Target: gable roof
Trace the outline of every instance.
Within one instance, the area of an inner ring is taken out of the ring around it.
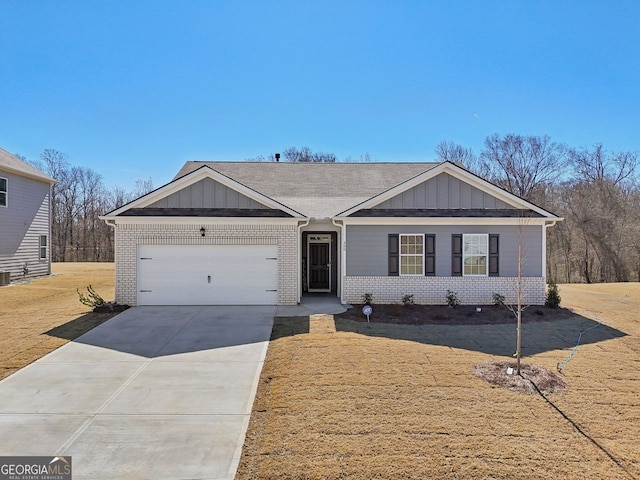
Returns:
[[[45,174],[41,171],[12,154],[1,148],[0,149],[0,169],[19,175],[43,181],[51,184],[55,183],[55,180]]]
[[[360,212],[361,216],[372,216],[362,212],[363,210],[372,208],[401,193],[443,173],[451,175],[479,189],[484,191],[510,205],[518,209],[527,209],[534,213],[538,216],[547,218],[558,219],[556,215],[501,188],[452,162],[446,161],[437,165],[437,166],[362,202],[338,214],[338,217],[343,218]],[[455,215],[452,212],[451,216],[461,216]]]
[[[294,210],[288,206],[277,201],[249,187],[242,184],[231,178],[212,169],[206,165],[201,165],[200,167],[145,195],[137,199],[106,214],[104,217],[112,217],[120,215],[125,216],[130,216],[137,211],[144,209],[160,199],[168,196],[180,190],[196,183],[205,178],[210,178],[232,189],[237,191],[251,199],[264,205],[268,208],[277,210],[284,212],[285,216],[302,218],[303,214]],[[186,216],[196,216],[194,212],[184,212]],[[159,209],[152,209],[152,211],[159,211]]]
[[[209,162],[191,161],[186,163],[176,176],[174,181],[204,166],[231,178],[239,183],[291,208],[309,218],[330,218],[345,210],[365,201],[439,165],[433,162],[425,163],[302,163],[280,162]]]
[[[104,217],[125,216],[138,216],[144,213],[162,216],[177,215],[178,209],[154,209],[148,212],[141,211],[154,206],[154,202],[173,194],[205,178],[211,178],[270,208],[285,212],[288,217],[318,219],[377,216],[397,216],[398,212],[376,212],[376,206],[432,178],[444,173],[455,177],[493,196],[521,212],[527,210],[536,216],[557,221],[557,216],[481,178],[456,164],[450,162],[396,163],[301,163],[279,162],[214,162],[188,161],[171,182],[136,200],[109,213]],[[472,212],[468,208],[460,212],[450,212],[453,217],[479,216],[492,217],[488,212]],[[417,216],[443,216],[430,211],[416,212]],[[206,212],[183,212],[182,216],[204,215]],[[511,212],[504,213],[497,216],[513,216]],[[220,211],[215,216],[229,216]]]

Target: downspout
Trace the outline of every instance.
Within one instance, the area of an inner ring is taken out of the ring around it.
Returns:
[[[53,250],[52,226],[53,224],[53,184],[50,184],[49,189],[49,197],[48,220],[48,239],[47,237],[48,245],[47,244],[48,251],[48,275],[52,275],[52,259],[54,251]]]
[[[337,221],[332,216],[331,223],[336,227],[340,228],[340,275],[339,281],[340,289],[340,299],[342,305],[346,303],[344,296],[344,280],[346,276],[346,229],[344,224],[344,220],[340,220],[341,223],[336,223]]]
[[[543,228],[542,236],[543,234],[542,243],[542,275],[546,286],[547,280],[547,228],[555,226],[558,220],[553,221],[545,222]]]
[[[302,283],[302,241],[301,232],[302,228],[308,226],[310,222],[310,218],[306,219],[306,220],[298,222],[297,250],[297,269],[296,267],[297,275],[297,303],[300,305],[303,287],[301,281]]]
[[[99,216],[98,218],[106,223],[106,224],[114,229],[114,240],[113,244],[114,250],[114,263],[115,267],[114,271],[115,279],[115,296],[114,300],[117,304],[118,294],[120,291],[119,287],[118,274],[118,264],[117,260],[118,250],[116,247],[117,239],[116,224],[116,220],[103,217]]]

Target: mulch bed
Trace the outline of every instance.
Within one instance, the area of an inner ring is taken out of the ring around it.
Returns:
[[[474,375],[492,384],[503,387],[516,392],[529,394],[540,393],[546,394],[561,392],[567,388],[566,383],[561,379],[559,375],[541,366],[521,363],[520,375],[515,374],[516,366],[516,361],[499,361],[495,362],[475,365]],[[508,369],[511,369],[512,373],[508,373]]]
[[[130,306],[125,304],[118,304],[106,303],[106,304],[94,307],[93,312],[96,313],[120,313],[130,308]]]
[[[506,306],[486,305],[481,307],[464,305],[453,308],[445,305],[415,305],[387,304],[371,304],[373,311],[368,321],[378,323],[417,325],[444,324],[451,325],[468,325],[503,324],[515,322],[515,315]],[[531,306],[523,310],[522,323],[559,320],[574,317],[574,312],[564,308],[553,308],[542,306]],[[363,305],[355,305],[346,312],[334,317],[367,323],[367,318],[362,312]],[[480,308],[480,313],[475,309]]]

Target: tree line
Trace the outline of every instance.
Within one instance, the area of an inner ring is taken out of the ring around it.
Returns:
[[[38,160],[29,160],[21,156],[17,155],[56,180],[51,193],[51,217],[52,221],[51,258],[53,262],[114,262],[114,230],[98,217],[153,190],[152,179],[136,181],[134,191],[127,191],[120,187],[106,188],[100,174],[89,168],[72,165],[66,154],[54,149],[45,149]]]
[[[482,150],[477,154],[470,149],[451,141],[444,141],[438,144],[435,151],[436,160],[455,162],[504,189],[564,218],[548,231],[548,247],[547,277],[559,283],[584,282],[588,283],[640,281],[640,178],[638,174],[638,152],[609,152],[600,143],[588,148],[573,148],[544,136],[505,135],[493,134],[485,139]],[[91,169],[72,165],[65,154],[54,149],[45,149],[37,161],[30,162],[57,181],[52,190],[52,260],[56,262],[67,261],[114,261],[114,231],[98,217],[127,203],[153,190],[152,179],[137,181],[132,192],[119,187],[105,188],[101,175]],[[282,151],[282,162],[335,162],[340,161],[333,153],[315,152],[307,147],[292,147]],[[341,162],[370,162],[376,160],[368,152],[357,158],[347,157]],[[275,161],[275,156],[259,156],[246,160],[257,161]]]
[[[486,138],[481,152],[477,155],[470,149],[449,141],[441,142],[436,148],[437,159],[459,162],[471,171],[505,189],[565,219],[548,230],[548,248],[547,277],[559,283],[583,282],[587,283],[640,281],[640,185],[638,173],[638,152],[609,152],[600,143],[588,148],[575,148],[553,141],[547,136],[500,135],[495,134]]]

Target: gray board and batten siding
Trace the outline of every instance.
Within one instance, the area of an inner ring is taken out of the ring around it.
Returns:
[[[523,277],[542,277],[542,267],[543,227],[539,225],[512,226],[470,225],[414,225],[410,226],[398,225],[346,225],[346,276],[388,276],[388,234],[435,234],[435,276],[450,277],[452,270],[452,234],[499,234],[499,269],[501,277],[517,277],[518,247],[520,240],[520,228],[522,228],[523,266]]]
[[[446,173],[442,173],[392,198],[372,207],[376,209],[514,209],[515,207],[481,190]]]
[[[0,177],[7,179],[7,205],[0,207],[0,272],[11,272],[11,280],[50,274],[50,231],[49,220],[50,198],[50,183],[5,171],[0,168]],[[47,235],[46,258],[40,259],[40,235]],[[25,266],[28,271],[25,276]]]
[[[229,209],[247,209],[251,210],[264,209],[270,208],[210,178],[205,178],[149,205],[148,208],[206,208]]]

